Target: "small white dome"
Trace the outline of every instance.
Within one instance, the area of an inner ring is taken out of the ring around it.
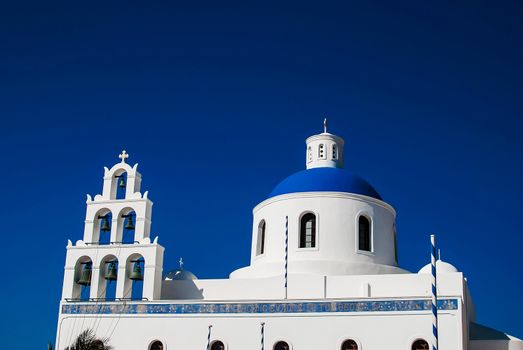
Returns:
[[[173,270],[166,273],[164,280],[194,280],[198,278],[191,272],[187,270],[177,269],[178,270]]]
[[[436,263],[436,272],[439,273],[452,273],[459,272],[456,267],[448,263],[441,260],[437,260]],[[418,274],[431,274],[432,264],[428,264],[419,270]]]

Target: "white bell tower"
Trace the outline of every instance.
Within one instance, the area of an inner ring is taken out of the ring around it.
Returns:
[[[306,139],[307,150],[306,151],[306,168],[308,169],[322,167],[343,168],[344,164],[344,140],[340,137],[327,132],[327,117],[324,120],[324,129],[323,133],[311,136]]]
[[[105,300],[108,283],[116,282],[115,299],[131,299],[133,283],[142,283],[142,299],[155,300],[160,298],[161,291],[163,256],[164,248],[157,243],[157,238],[151,243],[150,234],[152,207],[153,203],[148,197],[148,192],[141,193],[141,174],[137,171],[138,163],[132,167],[125,162],[129,156],[124,149],[118,157],[122,160],[110,169],[104,167],[103,191],[93,198],[87,194],[87,206],[83,239],[73,244],[68,240],[62,299],[66,301],[79,301],[83,288],[90,287],[89,300]],[[109,236],[108,239],[102,240],[102,235]]]

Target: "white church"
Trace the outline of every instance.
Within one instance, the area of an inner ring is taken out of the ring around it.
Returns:
[[[475,323],[475,309],[464,274],[448,263],[435,259],[415,273],[398,267],[395,211],[369,183],[344,168],[344,139],[327,132],[326,123],[323,132],[306,139],[305,169],[288,177],[275,187],[269,196],[253,208],[251,256],[250,265],[230,273],[229,279],[199,279],[180,264],[179,270],[163,271],[164,250],[158,237],[151,237],[152,202],[147,191],[141,192],[142,178],[136,167],[127,163],[128,155],[123,151],[117,164],[104,170],[102,194],[88,197],[83,239],[68,243],[55,349],[62,350],[69,346],[80,333],[89,328],[116,350],[330,350],[369,349],[417,350],[426,349],[459,350],[523,350],[523,341],[502,332]]]

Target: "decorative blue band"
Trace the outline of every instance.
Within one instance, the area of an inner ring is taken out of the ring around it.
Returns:
[[[92,304],[62,304],[62,314],[235,314],[242,313],[251,314],[274,313],[312,313],[347,312],[394,312],[417,311],[430,311],[432,306],[431,300],[395,300],[383,301],[359,301],[305,302],[265,303],[220,303],[176,304],[168,303],[164,304],[150,303],[124,304],[120,303]],[[438,310],[458,310],[458,299],[443,299],[438,301]]]

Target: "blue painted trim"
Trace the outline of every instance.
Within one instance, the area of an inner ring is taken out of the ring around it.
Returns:
[[[229,303],[165,304],[149,303],[127,304],[116,303],[98,304],[62,304],[62,314],[232,314],[299,313],[366,312],[395,312],[418,311],[430,311],[432,306],[431,300],[397,300],[385,301],[354,301],[308,302],[262,303]],[[444,299],[438,301],[438,310],[458,310],[458,299]]]

